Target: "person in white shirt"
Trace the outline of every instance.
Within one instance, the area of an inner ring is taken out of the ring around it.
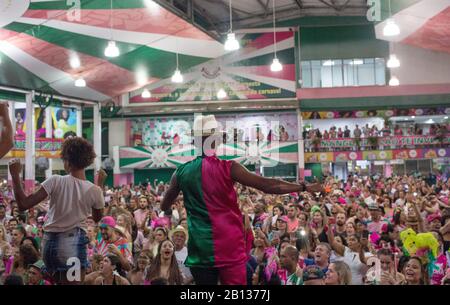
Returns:
[[[179,268],[183,276],[184,284],[189,284],[193,282],[193,277],[189,268],[189,267],[185,266],[185,262],[188,255],[188,250],[186,246],[186,243],[188,235],[185,229],[180,224],[170,233],[170,237],[175,246],[175,254]]]
[[[70,137],[65,140],[62,146],[61,155],[67,175],[63,176],[54,175],[42,183],[42,187],[34,193],[27,196],[22,188],[22,182],[20,178],[22,167],[18,159],[12,160],[9,165],[16,200],[20,211],[25,211],[37,205],[48,197],[50,198],[48,217],[43,228],[44,232],[43,241],[43,259],[47,270],[58,284],[78,284],[84,280],[85,271],[88,263],[86,246],[89,241],[87,235],[87,217],[91,215],[94,221],[98,222],[102,218],[104,205],[103,193],[101,188],[86,180],[85,169],[92,164],[96,156],[92,144],[80,137]],[[80,269],[77,277],[73,280],[68,278],[68,271],[73,269],[74,263],[79,263]],[[102,169],[99,173],[98,184],[102,187],[107,175]],[[79,261],[72,261],[76,257]]]
[[[361,239],[360,235],[356,233],[352,235],[347,236],[347,247],[342,243],[337,242],[334,235],[333,230],[327,230],[327,236],[329,241],[332,248],[335,252],[337,254],[334,261],[341,261],[347,264],[350,268],[352,276],[351,277],[351,285],[363,285],[363,277],[366,273],[368,268],[367,265],[367,258],[372,254],[368,253],[365,253],[361,244],[360,239]]]

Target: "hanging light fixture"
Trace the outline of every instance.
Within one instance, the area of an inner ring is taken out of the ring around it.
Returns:
[[[183,81],[183,75],[182,75],[180,70],[178,69],[176,69],[171,79],[173,83],[182,83]]]
[[[388,61],[387,62],[387,67],[390,68],[396,68],[400,67],[400,62],[396,55],[395,54],[395,44],[393,43],[391,44],[392,48],[392,52]]]
[[[389,59],[387,63],[387,67],[390,68],[396,68],[400,67],[400,62],[396,55],[395,54],[391,54]]]
[[[76,87],[86,87],[86,80],[85,82],[84,78],[80,77],[81,78],[76,79],[75,84]]]
[[[182,76],[180,69],[179,71],[179,66],[178,53],[176,53],[176,69],[171,79],[172,82],[175,83],[182,83],[183,81],[183,74]]]
[[[398,78],[396,76],[392,76],[389,82],[389,86],[399,86],[400,83]]]
[[[400,29],[398,25],[396,23],[394,19],[392,19],[391,2],[390,0],[388,1],[389,5],[389,14],[390,18],[387,19],[385,27],[383,29],[383,35],[386,36],[396,36],[400,34]]]
[[[273,29],[274,49],[274,58],[270,68],[272,72],[277,72],[282,71],[283,67],[278,58],[277,57],[277,51],[276,32],[276,23],[275,0],[272,0],[273,12]]]
[[[81,63],[78,56],[75,54],[73,54],[70,59],[70,64],[71,68],[76,69],[80,67],[81,65]]]
[[[327,60],[323,62],[323,66],[334,66],[335,64],[335,62],[331,60]]]
[[[229,5],[230,23],[230,27],[228,35],[227,33],[227,38],[225,42],[224,49],[227,51],[234,51],[239,49],[240,47],[239,41],[236,38],[236,36],[232,29],[232,0],[229,0]]]
[[[142,93],[141,96],[143,98],[151,98],[151,92],[146,88],[145,88]]]
[[[115,41],[113,39],[113,7],[112,0],[110,2],[111,6],[110,13],[110,22],[111,38],[109,42],[108,41],[108,45],[105,49],[104,54],[106,57],[112,57],[110,58],[118,57],[120,54],[120,52],[117,46]]]
[[[363,65],[364,63],[365,62],[361,59],[355,59],[351,62],[349,63],[352,65]]]
[[[217,93],[217,98],[219,99],[223,99],[227,97],[227,95],[226,91],[222,88],[220,88]]]

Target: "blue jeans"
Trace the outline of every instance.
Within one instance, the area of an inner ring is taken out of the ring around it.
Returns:
[[[75,228],[65,232],[45,232],[43,239],[43,260],[45,264],[46,271],[52,274],[56,272],[65,272],[74,266],[74,262],[68,259],[77,258],[80,263],[80,268],[84,269],[88,266],[87,253],[87,245],[89,242],[85,231],[80,228]]]

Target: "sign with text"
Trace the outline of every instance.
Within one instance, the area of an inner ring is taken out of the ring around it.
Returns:
[[[282,71],[272,71],[271,66],[274,56],[274,36],[272,32],[239,34],[237,38],[240,42],[241,48],[237,51],[227,53],[222,56],[198,65],[186,71],[182,71],[184,80],[181,84],[172,83],[170,78],[158,81],[146,87],[151,93],[151,97],[145,98],[141,97],[142,90],[131,92],[129,102],[133,104],[151,102],[174,102],[197,101],[237,100],[296,98],[295,35],[295,31],[280,31],[276,33],[277,49],[277,56],[283,67]],[[222,89],[226,92],[226,97],[218,97],[218,92]]]
[[[361,138],[359,145],[356,143],[354,138],[321,139],[320,143],[315,143],[311,140],[306,140],[304,144],[308,147],[314,147],[314,144],[319,144],[318,147],[323,148],[348,148],[358,146],[362,146],[362,147],[371,146],[379,146],[383,147],[396,146],[413,146],[428,145],[439,144],[439,141],[437,137],[433,135],[427,136],[411,136],[379,137],[375,139],[373,143],[369,138]],[[448,135],[443,138],[442,144],[450,144],[450,135]]]
[[[61,139],[39,138],[35,138],[35,145],[36,157],[59,158],[63,140]],[[9,158],[25,158],[25,151],[26,141],[24,137],[15,137],[14,148],[4,157]]]

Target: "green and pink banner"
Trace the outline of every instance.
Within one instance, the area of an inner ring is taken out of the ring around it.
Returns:
[[[184,78],[184,84],[173,84],[170,78],[166,78],[146,86],[152,95],[149,99],[141,97],[142,89],[131,92],[129,102],[135,104],[153,102],[213,101],[218,100],[217,93],[220,89],[224,89],[228,96],[223,100],[243,100],[289,98],[296,98],[296,92],[295,31],[280,31],[276,33],[277,56],[283,65],[283,70],[278,72],[271,71],[270,66],[274,57],[274,39],[273,32],[237,34],[237,38],[242,47],[238,50],[198,64],[182,71]],[[175,61],[167,63],[175,70]]]
[[[159,80],[168,78],[173,72],[176,54],[180,55],[180,67],[185,70],[211,59],[219,57],[225,53],[223,45],[188,21],[178,16],[152,0],[112,0],[112,9],[110,0],[69,1],[65,0],[52,0],[12,1],[0,1],[0,54],[2,61],[0,76],[2,85],[7,86],[58,93],[62,95],[97,101],[103,101],[132,91]],[[113,58],[106,57],[104,52],[109,40],[114,40],[120,52],[120,56]],[[82,88],[74,86],[74,81],[82,77],[86,82],[86,87]]]
[[[246,143],[223,144],[218,147],[217,152],[217,156],[222,159],[233,160],[245,165],[258,164],[265,166],[274,166],[278,164],[294,164],[298,163],[298,147],[297,142],[252,142]],[[196,156],[196,152],[193,145],[188,144],[186,145],[152,146],[120,147],[119,152],[120,159],[119,162],[121,168],[126,169],[161,168],[174,168],[186,162],[193,160]]]

